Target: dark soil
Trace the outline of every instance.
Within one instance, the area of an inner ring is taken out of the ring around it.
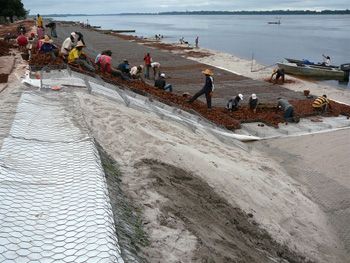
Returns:
[[[183,110],[188,111],[194,110],[195,111],[208,120],[221,126],[233,131],[236,129],[240,128],[240,123],[259,122],[263,122],[268,125],[278,128],[278,123],[286,123],[286,121],[282,119],[283,112],[281,111],[276,112],[276,104],[266,104],[266,108],[259,108],[256,113],[254,113],[246,107],[242,106],[241,110],[230,112],[223,107],[213,107],[211,111],[208,111],[206,104],[199,100],[195,101],[192,105],[186,101],[191,97],[184,96],[158,89],[146,83],[136,80],[131,82],[123,80],[110,74],[97,70],[97,74],[108,83],[117,85],[123,89],[129,89],[141,95],[147,96],[151,99],[156,99],[166,104],[176,106]],[[312,106],[314,99],[309,99],[307,100],[291,101],[291,103],[295,108],[296,113],[302,117],[306,117],[314,115],[319,115],[319,113],[314,110]],[[32,66],[53,65],[64,65],[65,63],[59,58],[53,58],[48,54],[44,55],[38,54],[32,56],[32,57],[28,64]],[[332,105],[332,111],[323,116],[334,116],[336,117],[342,114],[350,117],[350,106],[331,101]],[[78,71],[92,76],[95,75],[85,70],[82,71],[71,65],[75,71]]]
[[[162,215],[157,222],[160,226],[164,226],[172,228],[182,225],[197,238],[198,246],[195,251],[194,256],[186,262],[225,262],[250,263],[259,262],[264,263],[275,262],[279,262],[283,259],[289,262],[309,262],[304,257],[294,253],[286,247],[276,243],[269,235],[266,231],[260,228],[255,221],[252,214],[246,214],[238,208],[232,206],[224,199],[219,196],[208,184],[192,174],[179,168],[153,160],[143,160],[135,166],[139,169],[145,168],[149,171],[149,177],[153,183],[151,187],[157,191],[167,201],[162,203],[158,206]],[[159,262],[153,261],[151,257],[151,262]]]

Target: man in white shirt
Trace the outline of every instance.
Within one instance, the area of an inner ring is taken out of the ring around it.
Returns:
[[[138,67],[136,66],[132,67],[130,71],[131,77],[134,79],[141,79],[142,82],[145,83],[145,79],[143,71],[144,68],[143,65],[139,65]]]
[[[160,68],[160,63],[158,62],[153,62],[152,61],[151,66],[153,69],[154,76],[154,80],[157,80],[159,78]]]
[[[72,32],[68,38],[66,39],[65,40],[62,45],[61,50],[62,55],[64,58],[68,57],[69,53],[72,49],[72,47],[74,39],[77,39],[77,36],[75,32]]]
[[[330,57],[329,56],[325,56],[323,53],[322,55],[326,60],[326,62],[321,63],[325,65],[327,66],[330,66]]]

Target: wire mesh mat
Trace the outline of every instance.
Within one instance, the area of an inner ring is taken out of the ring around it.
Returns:
[[[22,94],[14,121],[9,136],[5,138],[0,153],[0,262],[124,262],[120,255],[120,250],[116,236],[114,222],[104,174],[99,155],[92,139],[86,130],[74,125],[74,116],[63,108],[56,96],[68,96],[60,95],[40,94],[30,92]]]

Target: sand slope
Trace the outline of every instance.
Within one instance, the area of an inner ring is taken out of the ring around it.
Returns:
[[[311,199],[304,187],[289,177],[281,166],[267,157],[255,151],[249,152],[224,144],[211,135],[199,129],[194,132],[180,125],[163,120],[151,113],[144,113],[112,102],[107,99],[95,97],[81,93],[79,96],[82,109],[95,138],[120,165],[125,189],[141,209],[153,247],[144,249],[153,262],[164,261],[171,262],[202,262],[190,260],[198,247],[199,236],[188,231],[188,223],[175,212],[170,213],[164,212],[164,206],[179,211],[175,204],[169,205],[168,202],[172,200],[170,194],[158,192],[158,184],[153,171],[154,167],[146,163],[163,163],[189,173],[198,180],[206,182],[217,195],[224,199],[233,207],[238,207],[253,215],[253,219],[259,223],[280,243],[316,262],[345,262],[341,244],[325,215]],[[179,172],[170,172],[162,167],[163,172],[157,172],[166,177],[176,177]],[[164,220],[174,221],[173,226],[164,225]],[[187,180],[179,180],[183,184],[187,185]],[[206,224],[204,218],[197,223]],[[199,215],[205,217],[204,213]]]

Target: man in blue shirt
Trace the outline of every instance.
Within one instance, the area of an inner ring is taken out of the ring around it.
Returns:
[[[40,48],[39,53],[42,54],[50,53],[53,57],[56,57],[58,54],[58,48],[53,44],[53,40],[50,39],[46,34],[44,40],[42,40],[43,43]]]

